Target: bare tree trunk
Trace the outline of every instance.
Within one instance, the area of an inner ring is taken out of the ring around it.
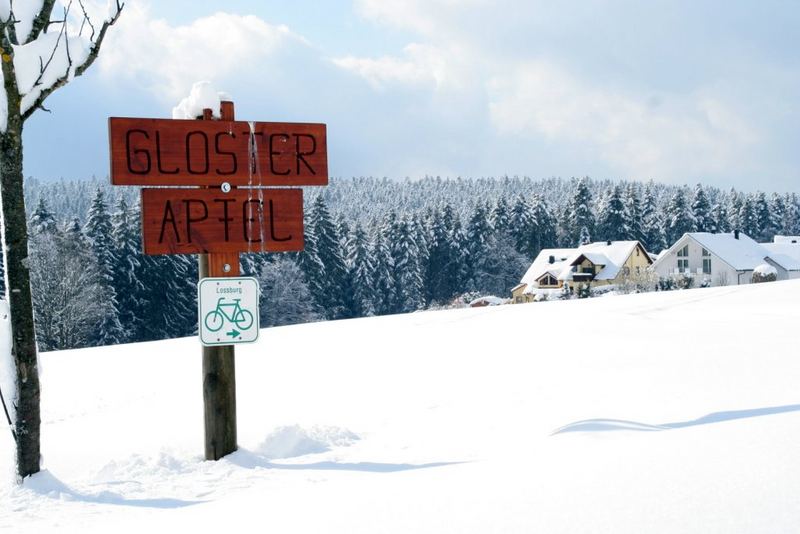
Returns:
[[[7,130],[0,134],[0,185],[2,193],[3,235],[6,252],[7,296],[9,303],[13,338],[12,353],[15,361],[17,374],[16,378],[17,396],[15,425],[18,475],[23,478],[38,472],[40,468],[40,390],[29,270],[27,221],[24,198],[23,185],[22,119],[19,114],[9,113]],[[19,103],[9,102],[9,109],[19,109]]]

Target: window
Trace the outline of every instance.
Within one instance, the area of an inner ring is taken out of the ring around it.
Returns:
[[[548,274],[539,279],[539,285],[542,286],[556,286],[558,285],[558,281],[556,278],[549,274]]]
[[[677,262],[678,272],[682,273],[688,271],[689,267],[688,252],[688,244],[678,250],[677,254],[678,258]]]
[[[624,266],[623,269],[623,275],[625,276],[629,276],[630,274],[630,269],[628,266]]]
[[[711,258],[709,257],[704,257],[702,261],[703,261],[703,274],[711,274]]]
[[[706,257],[710,257],[711,255],[709,251],[704,248],[702,248],[702,256]]]

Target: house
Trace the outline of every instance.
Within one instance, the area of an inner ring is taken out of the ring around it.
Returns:
[[[800,278],[800,236],[787,236],[775,235],[772,243],[761,243],[761,246],[765,248],[769,254],[769,256],[786,267],[789,279]],[[781,279],[779,270],[778,279]]]
[[[800,262],[787,255],[776,252],[772,252],[740,231],[729,233],[720,233],[716,234],[703,232],[686,233],[668,249],[661,254],[651,267],[661,278],[686,276],[701,280],[698,284],[717,286],[746,284],[751,282],[753,271],[758,267],[765,264],[770,265],[777,270],[777,279],[783,280],[800,276]]]
[[[633,275],[644,274],[652,263],[651,257],[638,241],[606,241],[587,244],[574,249],[542,249],[517,286],[512,289],[512,299],[514,303],[530,302],[545,295],[563,291],[565,285],[572,288],[582,284],[594,287],[621,283]]]

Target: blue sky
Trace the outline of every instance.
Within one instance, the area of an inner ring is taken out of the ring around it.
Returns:
[[[482,176],[521,175],[656,180],[672,183],[701,183],[750,190],[800,191],[800,51],[793,33],[800,25],[800,6],[791,2],[588,1],[572,3],[502,0],[229,1],[224,4],[207,0],[130,1],[91,72],[55,93],[47,103],[53,114],[38,113],[25,125],[25,173],[41,178],[105,176],[108,171],[106,119],[110,116],[166,117],[195,81],[207,80],[234,97],[239,120],[327,122],[330,172],[334,176]]]

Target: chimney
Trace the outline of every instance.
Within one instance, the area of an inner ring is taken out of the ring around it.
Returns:
[[[553,264],[555,261],[555,257],[552,255],[550,255],[548,260],[549,264]]]
[[[737,229],[734,230],[734,235],[735,239],[739,240],[740,231]]]
[[[611,240],[607,240],[607,244],[609,247],[612,243],[612,241]]]

